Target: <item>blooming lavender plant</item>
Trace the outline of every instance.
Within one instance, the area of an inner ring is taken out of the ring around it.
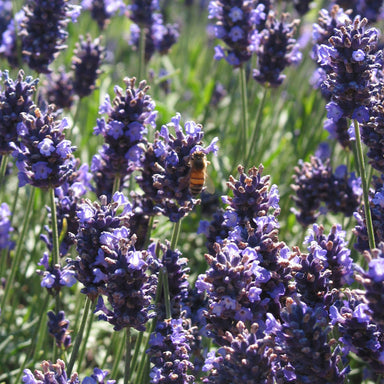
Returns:
[[[14,229],[11,226],[10,215],[11,217],[11,212],[7,204],[3,202],[0,206],[0,249],[11,249],[14,247],[14,243],[11,239],[11,233]]]
[[[290,298],[281,314],[283,322],[280,329],[277,333],[276,344],[281,352],[280,353],[284,354],[294,369],[294,373],[289,375],[294,378],[296,382],[303,383],[337,383],[341,384],[345,382],[346,375],[349,371],[349,367],[345,367],[341,371],[338,366],[340,362],[341,358],[339,349],[337,348],[332,352],[330,344],[328,342],[327,337],[331,330],[328,324],[328,318],[326,312],[321,308],[314,310],[303,303],[294,301]]]
[[[187,372],[193,369],[193,365],[189,360],[189,354],[190,350],[189,343],[190,336],[187,328],[186,321],[182,319],[172,319],[157,322],[155,330],[150,336],[149,343],[149,348],[146,352],[148,355],[153,366],[150,373],[150,382],[153,383],[165,384],[171,381],[183,383],[191,383],[195,380],[194,376]]]
[[[55,338],[58,348],[68,349],[71,344],[71,340],[70,331],[68,330],[69,322],[65,317],[64,311],[59,311],[57,315],[52,311],[49,311],[47,314],[49,319],[48,324],[48,330],[49,334]]]
[[[88,34],[85,39],[82,35],[76,46],[75,55],[72,60],[72,68],[74,72],[73,87],[74,92],[81,98],[90,95],[95,88],[95,83],[101,72],[100,67],[104,57],[104,49],[101,45],[100,37],[92,41],[90,35]]]
[[[217,144],[218,138],[214,138],[206,148],[202,146],[202,140],[204,136],[202,126],[192,121],[185,122],[184,128],[180,125],[181,114],[178,114],[171,119],[171,123],[163,125],[159,133],[156,133],[154,144],[148,144],[144,157],[141,173],[136,179],[139,185],[146,195],[146,197],[151,199],[154,204],[154,213],[160,213],[169,217],[172,222],[176,222],[192,210],[197,201],[191,192],[189,187],[190,161],[191,155],[197,151],[201,151],[205,154],[212,152],[216,154],[218,150]],[[170,128],[174,128],[175,136],[170,132]]]
[[[4,155],[11,153],[13,149],[10,143],[17,141],[17,125],[22,121],[22,117],[21,113],[28,113],[35,107],[32,98],[35,91],[39,79],[33,79],[32,76],[27,76],[24,81],[24,72],[20,69],[17,79],[15,81],[10,78],[7,69],[1,73],[1,75],[3,82],[3,86],[0,90],[0,154]]]
[[[73,105],[74,99],[74,91],[73,80],[72,75],[67,73],[63,67],[60,67],[58,73],[54,73],[48,74],[46,78],[45,83],[42,88],[43,92],[43,96],[49,104],[54,104],[57,108],[64,109],[69,109]]]
[[[215,32],[215,37],[222,40],[226,45],[226,49],[219,45],[215,47],[215,53],[214,57],[216,60],[225,59],[231,65],[238,67],[250,60],[252,53],[251,48],[252,40],[252,36],[258,25],[262,23],[266,18],[265,5],[255,0],[249,1],[237,1],[233,0],[219,1],[211,0],[208,7],[209,12],[208,19],[216,19]]]
[[[261,84],[273,87],[280,86],[286,77],[282,73],[283,69],[290,65],[296,65],[302,60],[302,55],[299,50],[299,46],[293,37],[298,21],[288,22],[289,14],[282,15],[281,20],[277,21],[274,15],[270,14],[267,19],[265,27],[262,31],[256,31],[252,36],[252,41],[251,50],[257,54],[258,58],[258,68],[253,71],[253,78]]]
[[[126,6],[122,0],[82,0],[81,5],[84,10],[89,10],[92,18],[96,21],[100,29],[105,29],[109,23],[112,16],[118,12],[121,14],[125,12]]]
[[[49,73],[50,69],[48,67],[53,61],[60,51],[65,48],[64,43],[68,36],[66,28],[71,18],[73,23],[77,18],[80,12],[80,7],[70,4],[65,0],[28,0],[24,10],[26,15],[21,23],[20,37],[22,37],[21,44],[23,56],[23,60],[26,61],[30,68],[40,73]],[[40,22],[43,20],[48,20],[51,22]]]
[[[68,128],[68,122],[65,118],[59,121],[54,111],[54,106],[50,105],[45,113],[36,108],[33,114],[22,112],[21,114],[22,122],[17,125],[17,131],[20,142],[10,144],[14,150],[13,155],[16,160],[16,164],[18,168],[19,186],[30,184],[36,187],[43,188],[55,188],[61,186],[73,172],[75,167],[75,161],[73,153],[76,149],[69,140],[65,139],[64,130]]]
[[[122,178],[130,174],[140,166],[144,155],[144,145],[147,141],[146,136],[147,130],[147,126],[155,127],[155,120],[158,112],[154,111],[155,104],[151,98],[147,93],[149,88],[144,80],[140,82],[138,88],[135,88],[136,78],[125,78],[124,81],[126,85],[125,91],[116,85],[114,91],[116,95],[111,105],[109,95],[106,96],[104,103],[100,106],[99,113],[108,115],[108,119],[101,118],[97,120],[97,126],[93,129],[96,135],[100,134],[104,137],[106,144],[100,153],[101,161],[105,162],[104,172],[106,177],[111,179]]]
[[[152,25],[153,21],[153,16],[154,12],[158,11],[160,7],[159,6],[159,0],[143,0],[145,1],[138,0],[134,0],[131,5],[128,6],[129,14],[130,19],[141,27],[145,27],[148,28]]]

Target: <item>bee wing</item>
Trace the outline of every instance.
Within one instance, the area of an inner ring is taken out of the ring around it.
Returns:
[[[206,187],[206,191],[211,194],[214,194],[215,190],[215,186],[212,178],[208,175],[206,175],[206,184],[205,182]]]

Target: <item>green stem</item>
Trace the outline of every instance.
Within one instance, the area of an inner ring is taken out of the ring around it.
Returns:
[[[129,380],[130,373],[131,355],[131,336],[130,327],[127,327],[126,332],[125,352],[125,363],[124,380],[124,384],[128,384]]]
[[[0,168],[0,181],[1,191],[2,193],[5,187],[5,175],[7,167],[8,159],[8,155],[2,155],[1,159]]]
[[[250,161],[252,154],[253,156],[256,151],[257,153],[256,146],[256,142],[261,139],[260,138],[259,136],[260,130],[262,112],[265,102],[268,89],[264,86],[262,98],[259,103],[258,106],[256,117],[256,121],[255,126],[253,130],[252,135],[250,142],[250,146],[248,150],[248,153],[245,160],[244,167],[246,171],[249,166]],[[254,160],[252,165],[253,165],[257,166],[258,164]]]
[[[172,317],[171,310],[170,299],[169,286],[168,273],[166,268],[164,267],[162,268],[163,278],[163,283],[164,301],[166,314],[166,318],[168,319]]]
[[[137,362],[138,358],[144,335],[144,332],[139,332],[138,336],[135,342],[135,347],[133,355],[131,359],[131,364],[130,377],[128,378],[131,378],[132,374],[136,369]]]
[[[85,327],[90,310],[91,306],[91,301],[87,296],[86,298],[85,305],[82,319],[79,330],[77,334],[71,355],[70,360],[67,367],[67,376],[70,377],[78,354],[79,350],[83,337]]]
[[[369,245],[370,249],[375,248],[375,243],[374,232],[371,214],[369,199],[369,186],[367,182],[365,166],[363,153],[361,140],[359,127],[359,123],[355,119],[354,121],[355,135],[356,139],[355,141],[356,145],[357,157],[363,191],[364,206],[365,214],[366,225],[368,234]]]
[[[248,117],[248,103],[246,81],[246,73],[245,66],[242,65],[239,69],[240,81],[241,100],[242,120],[242,128],[240,131],[239,140],[236,152],[235,153],[235,166],[240,161],[244,161],[244,158],[239,159],[239,156],[246,154],[248,128],[249,124]]]
[[[145,52],[146,38],[146,28],[143,26],[141,26],[140,29],[139,51],[139,65],[138,80],[141,81],[143,80],[143,76],[147,75],[146,74]]]
[[[126,334],[123,335],[125,336],[120,339],[120,343],[118,351],[115,357],[114,363],[111,372],[111,377],[116,377],[117,375],[119,366],[126,342],[125,340]]]
[[[36,188],[32,187],[29,198],[27,204],[23,221],[22,225],[22,229],[19,237],[17,242],[15,254],[12,264],[10,274],[7,281],[3,297],[1,301],[1,305],[0,307],[3,311],[5,308],[5,306],[10,289],[14,285],[14,281],[16,273],[20,268],[21,256],[24,245],[24,239],[26,235],[29,225],[32,210],[31,210],[34,200]]]
[[[174,250],[176,248],[180,232],[181,227],[182,217],[180,220],[176,222],[173,228],[173,230],[171,240],[171,249]]]
[[[114,179],[112,195],[116,192],[120,190],[121,179],[119,174],[117,174]]]

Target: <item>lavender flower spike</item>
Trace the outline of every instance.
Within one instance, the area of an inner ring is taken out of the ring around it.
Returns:
[[[10,221],[11,212],[7,204],[3,202],[0,206],[0,249],[12,249],[14,246],[14,242],[10,240],[10,235],[13,230],[11,226]]]

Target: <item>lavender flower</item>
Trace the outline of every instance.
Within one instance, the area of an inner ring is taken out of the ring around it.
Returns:
[[[286,308],[281,313],[283,322],[280,329],[277,333],[276,344],[281,353],[286,355],[286,357],[294,369],[295,382],[320,384],[325,383],[344,383],[349,370],[348,366],[340,371],[338,365],[340,361],[339,351],[337,347],[332,353],[327,337],[331,330],[328,324],[328,319],[325,312],[321,307],[314,310],[303,303],[288,300]]]
[[[11,226],[10,218],[11,214],[11,212],[7,204],[3,202],[0,206],[0,249],[11,249],[15,246],[13,240],[12,242],[10,236],[12,231],[14,230]]]
[[[35,370],[33,374],[29,369],[24,369],[24,375],[22,379],[25,384],[78,384],[80,380],[76,372],[72,374],[68,379],[65,364],[62,360],[58,359],[56,363],[53,363],[49,361],[43,361],[41,365],[43,371]],[[81,384],[115,384],[115,380],[104,380],[108,374],[108,371],[103,371],[98,368],[94,368],[94,373],[90,376],[83,379]]]
[[[218,356],[213,352],[209,352],[202,371],[209,371],[209,376],[203,379],[203,383],[219,384],[224,383],[238,383],[243,382],[248,383],[268,384],[273,382],[272,362],[274,358],[272,349],[270,348],[273,343],[273,339],[268,336],[261,338],[257,336],[258,325],[256,323],[251,326],[249,332],[243,322],[239,321],[236,326],[237,330],[236,335],[233,335],[229,332],[225,335],[228,345],[223,347],[218,350]]]
[[[27,76],[24,82],[24,72],[20,70],[16,81],[14,81],[10,78],[7,69],[2,74],[3,86],[0,93],[0,155],[8,154],[12,152],[11,142],[15,142],[17,139],[17,124],[22,121],[22,112],[28,113],[35,107],[32,98],[35,91],[39,79],[34,79],[30,76]]]
[[[102,61],[104,57],[104,49],[100,44],[100,38],[96,38],[92,43],[89,33],[84,40],[84,36],[80,36],[80,41],[77,43],[75,51],[74,50],[75,55],[72,60],[72,67],[74,71],[73,88],[74,92],[81,98],[90,95],[95,88],[95,83],[101,72],[100,67]]]
[[[158,113],[154,111],[155,105],[150,96],[146,94],[149,88],[144,81],[140,82],[139,87],[135,88],[136,78],[125,78],[126,89],[115,86],[115,97],[111,105],[109,95],[106,96],[104,103],[100,106],[99,113],[106,113],[108,117],[107,121],[103,118],[97,120],[97,126],[93,129],[96,135],[102,134],[107,145],[103,149],[103,159],[106,163],[109,169],[108,176],[115,178],[116,176],[123,177],[130,174],[140,166],[144,152],[143,147],[147,140],[145,136],[147,132],[147,124],[155,128],[155,120]]]
[[[339,337],[339,341],[343,344],[343,354],[346,355],[351,351],[355,354],[367,364],[377,374],[384,373],[384,349],[382,341],[384,336],[378,329],[375,323],[372,322],[369,308],[360,292],[356,291],[351,291],[345,290],[346,300],[341,301],[330,308],[331,325],[337,325]]]
[[[56,339],[56,344],[58,348],[68,349],[70,347],[71,343],[70,331],[68,330],[69,322],[65,317],[64,311],[60,311],[57,315],[52,311],[49,311],[47,315],[49,319],[48,324],[48,333]]]
[[[299,51],[299,46],[293,37],[298,20],[288,23],[288,15],[283,15],[280,21],[277,21],[273,15],[269,15],[266,22],[265,28],[260,32],[255,32],[252,37],[252,50],[258,55],[258,68],[253,71],[253,78],[260,83],[267,86],[276,87],[282,84],[286,76],[281,74],[285,67],[289,65],[296,65],[301,61],[302,55]]]
[[[150,336],[149,343],[149,348],[146,352],[148,355],[153,366],[150,373],[150,382],[155,383],[164,384],[172,382],[185,383],[190,383],[194,382],[194,377],[187,372],[193,368],[193,364],[189,360],[189,350],[190,352],[189,341],[190,337],[184,323],[183,319],[168,319],[157,323],[155,330]]]
[[[330,139],[336,139],[339,143],[344,149],[352,147],[351,146],[350,138],[348,130],[349,129],[348,122],[347,118],[341,118],[336,122],[330,118],[325,120],[323,125],[324,129],[328,131]]]
[[[56,188],[63,184],[75,169],[75,160],[72,153],[75,151],[76,147],[72,146],[70,141],[65,139],[64,130],[68,128],[68,123],[66,119],[59,121],[54,111],[54,106],[49,106],[46,113],[42,113],[39,109],[35,109],[34,114],[21,113],[22,122],[17,125],[17,131],[20,142],[11,144],[14,150],[13,155],[16,159],[16,164],[18,168],[19,187],[29,184],[41,188]]]
[[[74,88],[72,75],[65,72],[65,70],[62,66],[58,71],[58,73],[52,73],[47,75],[45,83],[43,87],[43,95],[49,104],[54,104],[57,108],[64,109],[69,109],[73,105],[74,99]]]
[[[128,229],[131,206],[121,193],[116,192],[113,196],[114,201],[108,204],[105,196],[100,196],[100,204],[96,202],[93,203],[87,200],[78,207],[77,215],[79,219],[79,228],[77,236],[77,249],[78,255],[74,261],[70,262],[76,273],[76,279],[84,285],[81,292],[85,294],[93,301],[97,298],[100,292],[106,284],[108,265],[105,259],[104,247],[108,239],[112,237],[122,236],[129,233]],[[120,206],[124,209],[120,215],[117,212]]]
[[[95,312],[103,312],[99,315],[99,319],[107,321],[114,326],[114,330],[118,331],[126,327],[132,327],[140,331],[146,331],[146,322],[156,314],[148,312],[151,308],[150,304],[155,295],[157,282],[157,276],[148,274],[149,264],[151,258],[147,258],[147,251],[136,251],[134,247],[134,241],[130,240],[126,229],[122,228],[110,233],[104,233],[102,252],[101,262],[105,268],[105,274],[102,275],[106,283],[100,287],[100,293],[106,296],[112,309],[109,309],[104,303],[102,296],[99,296]]]
[[[221,1],[211,0],[208,7],[209,12],[208,19],[217,19],[215,27],[215,37],[224,41],[227,47],[225,49],[219,45],[215,47],[215,59],[219,60],[224,58],[231,66],[238,67],[249,60],[252,54],[251,50],[252,36],[257,27],[266,19],[265,5],[255,0],[247,1],[243,1],[229,0]]]
[[[6,28],[3,32],[0,38],[0,55],[3,55],[7,60],[11,67],[15,68],[19,68],[21,65],[19,58],[19,51],[17,41],[17,32],[20,31],[20,27],[21,23],[25,16],[24,10],[23,9],[17,12],[7,25],[5,23]]]
[[[371,96],[377,93],[378,84],[373,81],[374,71],[382,66],[381,61],[382,54],[377,51],[378,31],[374,28],[365,28],[367,24],[368,20],[357,16],[352,22],[348,17],[340,27],[334,29],[333,35],[329,38],[330,46],[323,44],[318,48],[317,54],[320,65],[325,66],[327,74],[325,85],[332,94],[331,100],[326,107],[328,112],[327,117],[332,119],[336,122],[343,117],[354,119],[361,123],[369,119],[368,106],[370,102]]]
[[[23,58],[27,63],[31,69],[35,70],[40,73],[48,73],[51,71],[48,67],[53,61],[60,51],[65,48],[64,42],[67,39],[68,33],[65,28],[70,20],[75,21],[80,12],[80,7],[68,4],[66,0],[28,0],[24,10],[26,15],[21,23],[20,35],[22,38],[21,43]],[[49,22],[42,22],[42,20],[49,20]]]
[[[132,21],[137,24],[142,28],[148,28],[152,25],[153,21],[153,16],[154,12],[159,10],[159,4],[158,0],[133,0],[131,5],[128,6],[129,16]]]
[[[159,212],[169,217],[172,222],[177,222],[182,217],[192,210],[197,201],[191,193],[189,187],[190,159],[191,155],[196,151],[201,151],[207,154],[211,152],[217,153],[217,144],[218,139],[214,138],[206,148],[202,147],[202,141],[204,134],[202,126],[192,121],[186,122],[183,129],[180,124],[181,115],[177,114],[174,118],[171,119],[171,123],[162,126],[160,133],[156,132],[154,144],[149,144],[144,155],[143,167],[140,174],[136,179],[139,185],[145,193],[146,197],[152,200],[154,204],[154,211]],[[175,131],[175,137],[170,131],[171,126]]]
[[[310,163],[300,160],[298,165],[295,169],[294,182],[291,187],[297,194],[292,197],[296,204],[299,210],[293,209],[292,210],[298,220],[304,227],[316,221],[319,215],[322,204],[326,205],[326,208],[335,213],[341,212],[346,216],[350,217],[359,205],[362,192],[360,187],[361,181],[352,173],[348,174],[346,167],[343,165],[339,166],[333,174],[328,159],[324,162],[315,156],[311,156]]]
[[[92,18],[96,21],[100,29],[105,29],[109,22],[112,16],[119,10],[120,14],[124,13],[126,9],[126,5],[124,4],[123,0],[82,0],[81,5],[84,10],[89,10]]]
[[[374,23],[378,21],[383,19],[382,7],[383,3],[379,0],[364,0],[366,1],[354,0],[351,1],[347,0],[338,0],[338,4],[345,9],[351,10],[351,18],[355,17],[356,15],[360,15],[368,19],[370,23]]]
[[[12,1],[10,0],[4,0],[0,5],[0,41],[1,41],[3,33],[4,33],[7,27],[7,26],[12,19]]]
[[[39,261],[38,265],[44,267],[45,269],[40,269],[36,271],[38,275],[42,276],[41,287],[47,288],[49,294],[55,296],[61,291],[62,287],[72,287],[76,283],[75,272],[70,265],[66,265],[62,267],[58,264],[52,266],[49,260],[48,253],[44,252],[43,256]]]
[[[154,13],[152,19],[151,25],[145,29],[145,59],[148,63],[152,56],[156,51],[163,55],[168,53],[171,47],[177,42],[179,35],[177,24],[168,24],[164,25],[163,16],[159,13]],[[137,49],[139,48],[140,32],[140,27],[135,24],[131,24],[131,34],[129,44]]]

